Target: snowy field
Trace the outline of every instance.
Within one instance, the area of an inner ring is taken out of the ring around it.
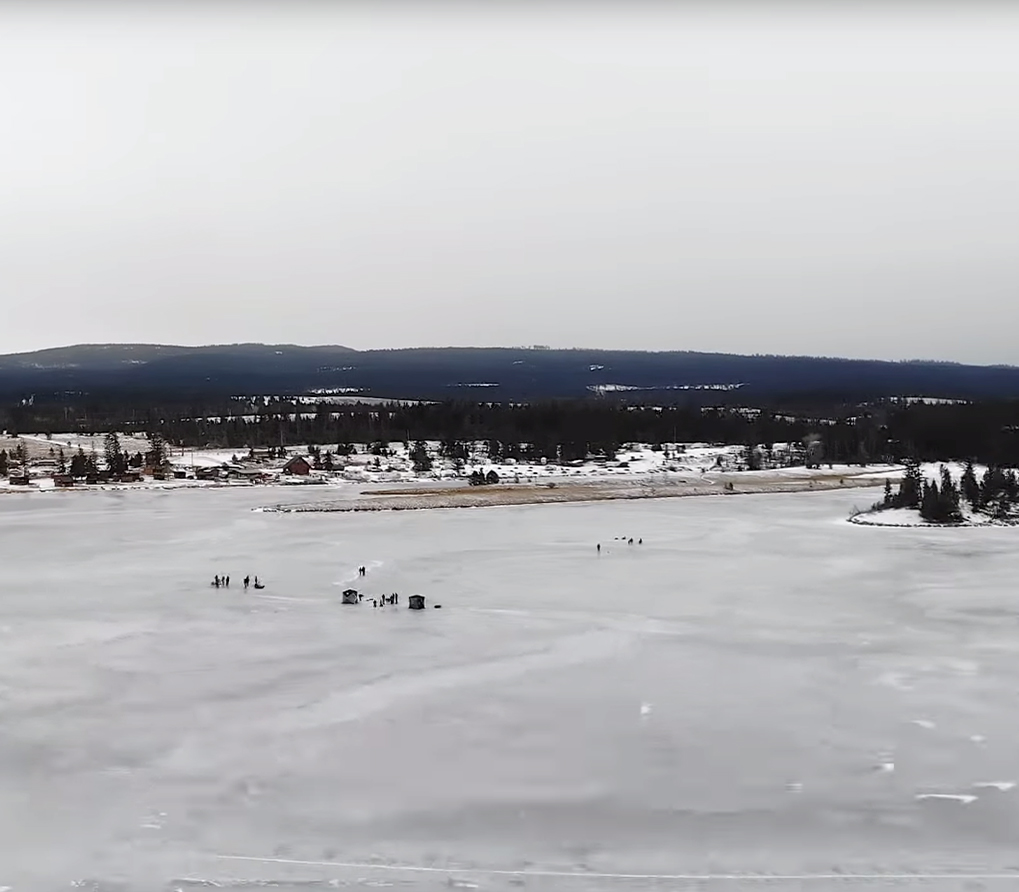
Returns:
[[[7,495],[0,508],[0,885],[15,890],[186,890],[216,888],[350,888],[530,890],[1018,888],[1019,732],[1019,552],[1015,529],[873,529],[844,522],[853,504],[867,504],[871,491],[362,514],[270,514],[248,510],[265,500],[265,490],[221,488],[174,492],[89,492],[68,500]],[[442,610],[339,605],[339,591],[350,584],[369,593],[421,592]],[[245,572],[266,580],[264,592],[242,592]],[[209,587],[215,573],[232,575],[230,590]]]

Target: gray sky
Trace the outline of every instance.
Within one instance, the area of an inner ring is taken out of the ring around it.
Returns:
[[[1019,363],[1019,4],[717,4],[409,5],[301,4],[10,3],[0,4],[0,353],[80,342],[214,343],[248,341],[345,344],[356,347],[517,344],[815,354]]]

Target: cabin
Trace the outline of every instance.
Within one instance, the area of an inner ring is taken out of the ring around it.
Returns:
[[[423,595],[415,594],[408,597],[408,608],[414,610],[421,610],[425,608],[425,599]]]
[[[263,469],[234,467],[227,467],[227,475],[229,479],[246,481],[252,483],[263,483],[268,480],[268,476]]]
[[[294,456],[285,463],[282,469],[282,474],[305,476],[311,472],[312,468],[308,461],[303,456]]]
[[[118,474],[115,478],[116,482],[121,483],[139,483],[142,479],[142,475],[137,471],[129,470]]]
[[[222,475],[220,467],[199,467],[195,469],[195,478],[198,480],[216,480],[220,479]]]
[[[58,473],[51,475],[55,486],[59,488],[69,488],[74,486],[75,482],[74,478],[71,475]]]
[[[342,604],[359,604],[359,598],[357,590],[351,589],[347,589],[342,592]]]
[[[9,476],[9,481],[10,485],[23,486],[27,486],[31,484],[30,478],[27,474],[21,473],[16,473]]]

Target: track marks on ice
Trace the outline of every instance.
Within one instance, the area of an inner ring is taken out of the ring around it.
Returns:
[[[488,684],[518,677],[527,673],[577,665],[611,657],[625,649],[633,641],[633,635],[615,630],[599,630],[559,639],[545,650],[483,662],[471,662],[460,665],[382,679],[350,690],[338,692],[292,714],[286,723],[293,730],[310,729],[355,720],[380,711],[401,700],[451,689]]]

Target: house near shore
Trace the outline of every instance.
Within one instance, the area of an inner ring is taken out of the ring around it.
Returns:
[[[31,479],[27,473],[22,472],[20,473],[12,473],[9,477],[9,481],[10,485],[21,486],[27,486],[31,485]]]
[[[307,476],[312,470],[311,464],[302,456],[294,456],[285,463],[282,469],[282,473],[288,475]]]
[[[232,480],[238,480],[253,483],[264,483],[268,481],[269,477],[265,469],[256,468],[234,467],[227,467],[227,477]]]
[[[57,473],[52,475],[52,477],[54,484],[57,488],[69,488],[75,486],[75,479],[69,474],[63,474]]]

